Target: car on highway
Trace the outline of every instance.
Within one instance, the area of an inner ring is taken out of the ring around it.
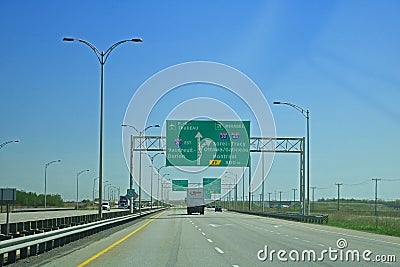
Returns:
[[[103,201],[102,204],[102,209],[105,210],[110,211],[110,203],[107,201]]]
[[[215,212],[222,212],[222,207],[220,206],[215,206]]]

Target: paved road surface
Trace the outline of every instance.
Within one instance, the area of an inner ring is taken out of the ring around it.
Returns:
[[[211,210],[207,210],[205,215],[186,215],[184,209],[166,211],[149,217],[139,222],[129,225],[100,240],[68,252],[61,253],[45,266],[77,266],[84,263],[80,266],[192,266],[229,266],[233,267],[240,266],[400,266],[400,238],[372,234],[320,225],[308,224],[227,212],[217,213]],[[388,255],[394,255],[398,258],[396,263],[387,263],[367,262],[362,259],[362,252],[368,249],[372,254],[365,255],[374,260],[377,254]],[[265,258],[265,253],[258,253],[268,245],[268,255],[272,250],[288,252],[280,254],[282,259],[287,259],[288,263],[278,260],[277,252],[273,253],[273,260],[268,257],[264,262],[257,258]],[[311,250],[316,251],[316,259],[321,258],[321,251],[327,250],[322,261],[301,261],[302,253],[307,257]],[[346,253],[357,250],[360,252],[360,262],[345,262]],[[337,243],[338,239],[343,239],[341,244],[347,242],[347,247],[339,249]],[[296,250],[299,254],[300,260],[295,263]],[[329,260],[329,256],[339,258],[335,261]],[[339,260],[342,253],[343,261]]]

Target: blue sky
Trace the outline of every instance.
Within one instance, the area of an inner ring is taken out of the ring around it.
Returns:
[[[219,62],[239,70],[257,84],[270,106],[274,118],[277,136],[294,137],[305,137],[305,120],[299,112],[286,106],[272,106],[274,100],[288,101],[309,109],[311,113],[311,185],[317,187],[315,197],[334,197],[336,193],[335,183],[343,183],[342,197],[373,198],[374,189],[372,178],[386,179],[379,183],[379,198],[399,199],[400,173],[399,155],[400,109],[398,103],[400,96],[400,21],[399,17],[400,5],[398,1],[135,1],[2,1],[0,5],[0,96],[0,143],[17,138],[21,143],[4,146],[0,152],[0,187],[14,187],[21,190],[44,193],[44,163],[61,158],[62,162],[48,167],[47,193],[59,193],[67,200],[75,199],[76,174],[85,168],[91,171],[80,176],[80,198],[92,198],[93,178],[98,177],[98,159],[100,66],[93,52],[82,43],[62,43],[62,38],[67,36],[86,39],[102,51],[117,41],[134,37],[143,37],[143,43],[123,44],[113,51],[105,66],[105,121],[104,178],[124,192],[129,184],[129,174],[123,154],[121,125],[131,99],[140,85],[153,75],[173,65],[197,60]],[[214,97],[235,108],[241,118],[253,120],[251,113],[237,98],[211,86],[194,85],[197,93],[182,90],[165,96],[152,114],[150,123],[163,124],[167,114],[179,103],[195,97]],[[292,199],[292,188],[298,188],[298,156],[277,154],[266,182],[266,192],[284,191],[284,198]],[[146,158],[143,177],[151,172]],[[159,135],[161,129],[150,129],[148,134]],[[171,176],[182,178],[183,174],[171,171]],[[163,159],[160,155],[155,162],[161,167]]]

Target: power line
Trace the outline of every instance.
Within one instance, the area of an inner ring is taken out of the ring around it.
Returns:
[[[391,182],[396,181],[400,181],[400,177],[399,179],[381,179],[381,181],[386,181]]]
[[[344,184],[342,185],[349,186],[357,186],[365,184],[370,182],[370,180],[365,180],[363,181],[358,183],[350,184]]]

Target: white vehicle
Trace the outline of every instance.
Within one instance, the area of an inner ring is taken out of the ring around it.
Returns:
[[[110,203],[107,201],[103,201],[102,204],[102,209],[105,210],[110,211]]]
[[[187,214],[198,213],[202,215],[204,215],[204,210],[205,206],[204,201],[204,189],[202,188],[188,188],[187,191]]]

